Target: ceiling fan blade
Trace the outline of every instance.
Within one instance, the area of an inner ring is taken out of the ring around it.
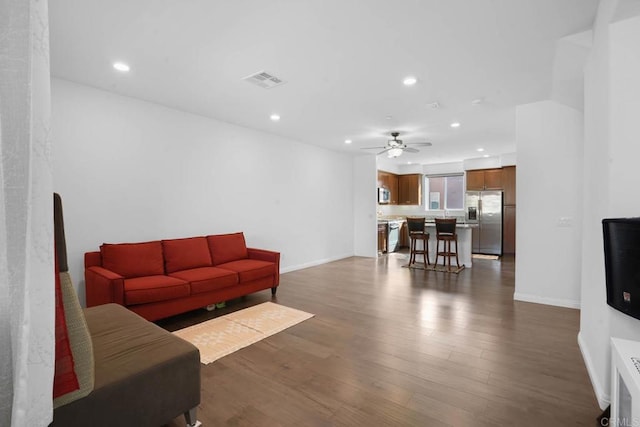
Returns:
[[[410,145],[423,146],[427,147],[428,146],[432,146],[432,143],[430,142],[418,142],[414,143],[406,143],[406,145]]]
[[[384,150],[376,154],[378,155],[382,154],[390,150],[392,148],[390,147],[378,147],[381,148],[385,148]]]
[[[404,151],[411,153],[418,153],[419,151],[420,150],[411,147],[408,147],[404,148]]]
[[[359,149],[382,149],[387,148],[389,147],[383,146],[379,146],[377,147],[362,147]]]

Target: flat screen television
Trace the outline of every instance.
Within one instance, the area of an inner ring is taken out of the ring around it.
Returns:
[[[603,219],[604,252],[607,298],[607,304],[615,309],[640,320],[640,218],[616,218],[614,219]]]

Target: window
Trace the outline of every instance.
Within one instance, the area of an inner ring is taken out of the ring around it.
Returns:
[[[426,210],[445,210],[463,209],[463,174],[458,175],[436,176],[425,176],[426,205]]]

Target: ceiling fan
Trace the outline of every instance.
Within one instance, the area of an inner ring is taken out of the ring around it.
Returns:
[[[410,145],[426,147],[433,145],[429,142],[405,143],[399,139],[398,140],[399,132],[391,132],[392,139],[388,141],[386,146],[382,147],[365,147],[361,149],[384,149],[380,152],[376,154],[378,155],[386,153],[389,158],[393,158],[398,157],[405,151],[411,153],[416,153],[420,151],[415,148],[408,146]]]

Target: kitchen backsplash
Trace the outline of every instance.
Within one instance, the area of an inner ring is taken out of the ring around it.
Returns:
[[[453,217],[457,218],[458,223],[464,223],[465,219],[465,210],[432,210],[426,211],[423,206],[413,205],[378,205],[377,213],[379,218],[416,216],[424,216],[428,221],[437,218],[444,218],[446,213],[446,217],[453,218]]]

